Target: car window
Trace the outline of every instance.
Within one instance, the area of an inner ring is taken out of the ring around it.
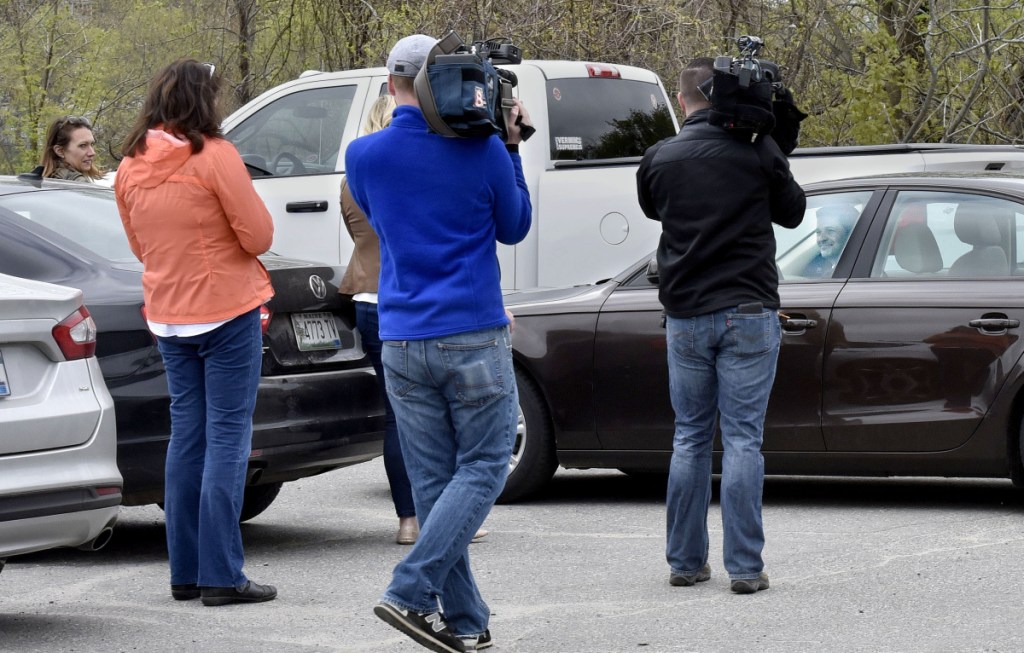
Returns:
[[[548,116],[551,139],[550,146],[552,160],[586,161],[625,157],[641,157],[649,146],[677,133],[670,111],[664,101],[664,94],[656,84],[631,80],[592,78],[564,78],[547,81]]]
[[[1024,240],[1024,206],[1009,200],[972,194],[937,191],[904,191],[899,193],[887,220],[880,250],[877,254],[871,272],[871,277],[900,278],[935,277],[962,278],[1003,277],[1024,272],[1024,263],[1021,259],[1021,245]]]
[[[274,176],[292,176],[334,172],[337,165],[342,136],[357,88],[354,84],[313,89],[292,93],[263,107],[225,135],[236,147],[246,163]]]
[[[774,224],[777,247],[776,259],[783,282],[830,278],[873,191],[850,192],[819,194],[808,197],[804,219],[798,227],[789,230]]]
[[[82,189],[12,194],[0,197],[0,207],[58,234],[64,238],[113,262],[137,261],[130,247],[114,199],[113,193],[108,190],[92,189],[86,186]]]

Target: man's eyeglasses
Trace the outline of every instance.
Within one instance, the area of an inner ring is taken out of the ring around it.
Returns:
[[[216,70],[215,64],[208,62],[203,62],[201,65],[208,68],[211,80],[214,77]]]

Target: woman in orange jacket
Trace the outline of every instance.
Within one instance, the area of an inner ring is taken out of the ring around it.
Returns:
[[[274,295],[269,276],[257,256],[270,248],[273,234],[272,218],[254,189],[238,151],[222,137],[217,99],[221,83],[213,65],[184,58],[164,68],[153,79],[141,114],[125,142],[115,185],[118,208],[133,251],[144,265],[143,286],[148,321],[163,359],[169,388],[172,432],[166,459],[165,513],[173,598],[180,600],[200,598],[205,606],[275,599],[276,588],[251,582],[242,571],[244,560],[239,522],[262,355],[260,307]]]

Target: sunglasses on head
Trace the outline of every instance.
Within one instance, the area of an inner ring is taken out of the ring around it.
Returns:
[[[91,124],[88,119],[83,117],[71,116],[66,116],[57,121],[56,131],[63,130],[66,126],[79,127],[84,127],[92,130]]]

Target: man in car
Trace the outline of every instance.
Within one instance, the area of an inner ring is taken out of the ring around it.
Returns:
[[[355,140],[346,150],[346,172],[351,193],[380,238],[381,266],[378,293],[379,331],[387,391],[392,403],[421,530],[413,549],[394,569],[392,581],[374,611],[380,618],[435,652],[473,650],[490,646],[489,613],[470,571],[467,547],[503,488],[516,429],[517,388],[512,364],[509,320],[503,307],[496,243],[513,244],[525,238],[531,223],[531,204],[518,150],[522,130],[514,123],[521,114],[525,126],[530,120],[518,101],[509,121],[507,145],[499,137],[447,138],[429,131],[413,83],[436,40],[420,34],[401,39],[388,54],[389,90],[398,104],[389,127]]]
[[[639,199],[646,216],[663,224],[658,250],[659,298],[665,308],[670,391],[676,422],[667,497],[667,554],[671,586],[689,586],[709,579],[707,515],[711,493],[712,443],[719,414],[724,452],[721,486],[724,562],[734,593],[753,593],[770,587],[762,557],[764,538],[761,511],[763,460],[760,452],[766,408],[775,373],[781,333],[773,222],[792,229],[801,222],[805,208],[804,193],[791,176],[787,159],[771,137],[733,131],[709,123],[714,59],[698,58],[682,71],[677,101],[687,117],[679,134],[648,148],[637,173]]]
[[[834,270],[859,215],[858,211],[852,206],[836,204],[820,207],[816,213],[817,227],[815,233],[818,252],[808,263],[802,272],[802,276],[810,278],[824,278],[831,277]]]

